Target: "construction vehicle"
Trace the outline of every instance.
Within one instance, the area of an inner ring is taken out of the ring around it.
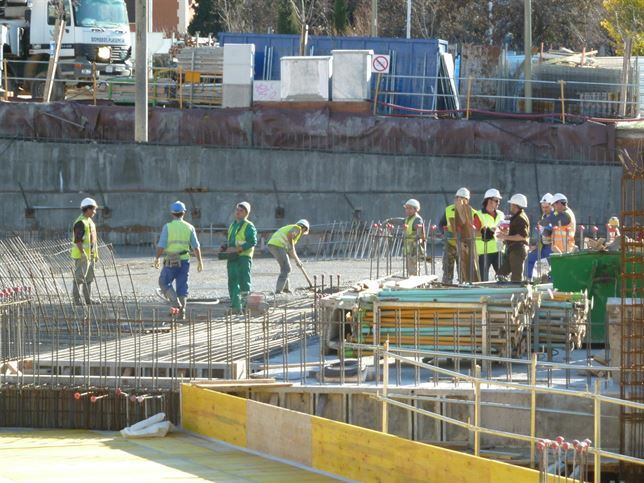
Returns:
[[[91,83],[98,77],[129,76],[132,72],[131,56],[132,52],[128,17],[125,0],[0,0],[0,25],[7,26],[5,42],[2,48],[10,81],[9,89],[16,93],[19,88],[25,93],[30,91],[33,98],[42,98],[44,90],[50,56],[53,57],[56,46],[54,39],[55,26],[62,23],[64,30],[61,37],[59,59],[57,63],[52,100],[63,100],[65,86],[76,86],[85,82]]]

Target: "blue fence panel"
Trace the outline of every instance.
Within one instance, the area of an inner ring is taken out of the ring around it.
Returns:
[[[378,99],[385,104],[402,106],[411,108],[432,110],[437,108],[436,89],[440,63],[440,54],[447,51],[447,41],[435,39],[410,39],[367,37],[344,37],[310,36],[306,55],[331,55],[331,51],[336,49],[357,50],[373,50],[375,54],[387,54],[391,56],[390,76],[383,76],[380,88],[383,93]],[[296,35],[228,33],[219,33],[219,41],[222,46],[228,43],[255,43],[255,79],[280,80],[280,57],[299,55],[300,36]],[[390,112],[406,112],[398,109],[384,106]]]

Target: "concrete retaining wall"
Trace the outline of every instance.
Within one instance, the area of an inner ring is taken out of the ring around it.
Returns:
[[[604,224],[610,215],[618,214],[621,168],[614,166],[568,164],[564,162],[536,163],[447,157],[403,156],[274,150],[209,148],[196,146],[167,146],[124,144],[88,144],[5,140],[0,143],[0,157],[5,175],[0,180],[0,225],[5,231],[32,229],[67,230],[83,196],[93,196],[110,208],[110,216],[99,215],[99,227],[109,240],[116,243],[150,242],[167,218],[167,207],[174,200],[181,199],[201,217],[187,217],[195,224],[205,227],[229,224],[236,201],[247,200],[253,205],[252,218],[260,229],[269,230],[305,216],[315,225],[352,218],[354,207],[362,210],[362,219],[366,221],[401,215],[403,202],[413,196],[420,200],[425,218],[436,222],[458,187],[469,186],[473,193],[473,204],[478,207],[485,189],[497,186],[506,197],[515,192],[525,193],[529,198],[532,216],[536,218],[538,197],[546,191],[566,193],[579,221]],[[35,210],[34,218],[26,218],[21,184],[28,202]],[[278,198],[285,211],[285,220],[274,217]]]

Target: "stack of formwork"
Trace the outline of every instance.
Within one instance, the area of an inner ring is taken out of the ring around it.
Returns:
[[[481,353],[486,355],[519,356],[527,350],[526,334],[537,307],[536,295],[530,287],[513,287],[509,288],[472,288],[417,290],[383,290],[356,314],[357,323],[352,332],[351,340],[371,344],[381,344],[388,339],[391,346],[451,352]]]
[[[591,304],[586,292],[554,292],[547,286],[537,286],[537,291],[540,295],[539,307],[536,312],[532,326],[532,339],[536,345],[559,346],[569,345],[570,349],[580,348],[587,334]]]
[[[202,47],[183,48],[177,55],[178,68],[182,75],[182,79],[179,96],[182,102],[188,105],[213,105],[217,106],[222,104],[222,78],[224,70],[224,49],[220,47]]]

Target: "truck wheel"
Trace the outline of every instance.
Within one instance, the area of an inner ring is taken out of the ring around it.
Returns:
[[[37,80],[32,81],[30,89],[31,93],[32,99],[42,101],[44,97],[44,91],[46,80],[47,72],[41,72],[36,76]],[[64,83],[56,80],[52,89],[51,101],[60,101],[65,99],[64,91]]]

